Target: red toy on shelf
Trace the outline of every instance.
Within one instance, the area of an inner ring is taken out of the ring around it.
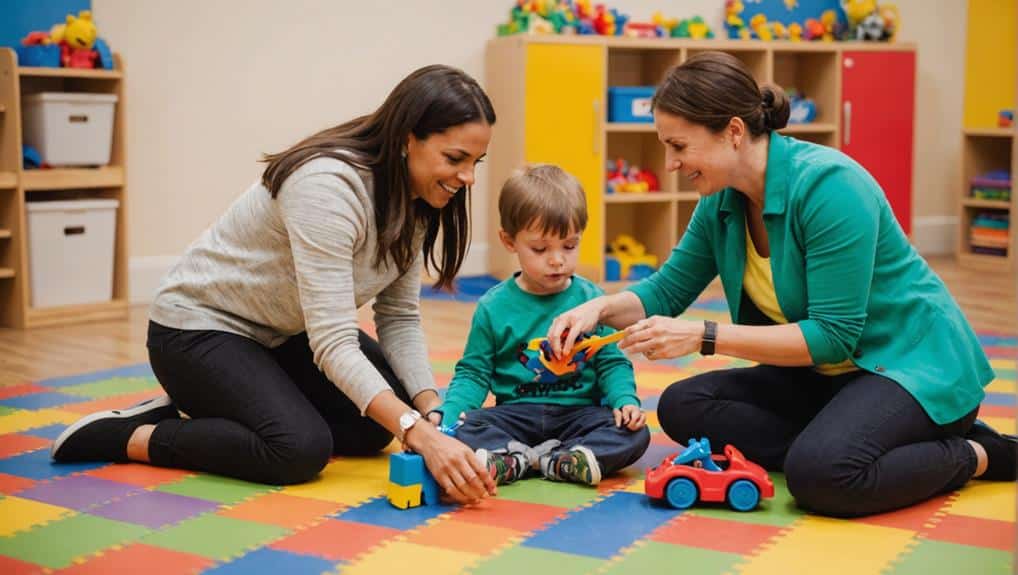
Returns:
[[[756,508],[761,498],[769,498],[774,496],[774,485],[764,469],[758,465],[745,459],[741,452],[732,445],[725,445],[724,455],[712,455],[709,440],[705,438],[698,440],[691,438],[685,450],[678,454],[666,457],[660,465],[648,469],[645,482],[645,492],[651,499],[664,500],[676,509],[687,509],[699,501],[708,502],[727,502],[729,506],[738,511],[749,511]]]

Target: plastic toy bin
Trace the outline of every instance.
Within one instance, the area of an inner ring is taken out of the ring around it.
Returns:
[[[116,211],[120,202],[110,199],[27,202],[27,217],[31,305],[36,308],[111,301],[113,293],[113,279]]]
[[[651,100],[656,89],[652,86],[627,86],[623,87],[609,87],[608,92],[608,122],[637,123],[653,123],[653,116],[651,110]]]
[[[23,102],[24,143],[39,151],[42,161],[52,166],[101,166],[109,164],[112,145],[114,110],[118,96],[111,94],[48,92],[25,95]]]

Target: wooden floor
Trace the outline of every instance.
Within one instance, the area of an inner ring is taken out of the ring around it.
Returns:
[[[147,361],[145,345],[147,322],[147,306],[132,307],[128,320],[21,331],[0,328],[0,386],[115,367]],[[1016,302],[1016,276],[1012,273],[986,273],[959,268],[951,258],[931,259],[932,266],[944,280],[976,329],[1010,335],[1018,334],[1018,306]],[[425,300],[422,313],[427,337],[433,346],[446,348],[462,345],[469,327],[473,305],[460,303]],[[708,290],[708,294],[721,296],[720,286],[716,281]],[[371,312],[362,309],[365,319]]]

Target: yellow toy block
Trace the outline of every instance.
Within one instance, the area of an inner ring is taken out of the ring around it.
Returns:
[[[402,509],[407,509],[411,507],[419,507],[422,503],[422,484],[417,484],[405,486],[389,481],[387,488],[387,496],[391,504],[396,507]]]

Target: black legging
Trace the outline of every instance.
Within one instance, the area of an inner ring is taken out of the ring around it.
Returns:
[[[674,440],[683,444],[691,437],[709,437],[713,449],[719,452],[729,443],[769,470],[785,472],[788,489],[801,507],[817,513],[842,517],[862,516],[902,508],[962,487],[975,473],[976,459],[974,449],[962,438],[976,418],[978,408],[952,424],[936,425],[907,390],[888,378],[860,370],[832,377],[822,375],[809,368],[756,367],[707,372],[673,384],[661,396],[657,411],[662,429]]]
[[[149,456],[154,465],[204,471],[260,483],[291,484],[310,480],[324,468],[331,455],[363,455],[377,452],[389,443],[393,436],[373,420],[361,416],[358,409],[315,365],[306,333],[294,336],[273,350],[251,339],[221,331],[172,329],[150,321],[147,344],[153,372],[176,406],[191,419],[166,420],[157,425],[150,439]],[[360,348],[404,402],[410,401],[375,340],[360,332]]]

